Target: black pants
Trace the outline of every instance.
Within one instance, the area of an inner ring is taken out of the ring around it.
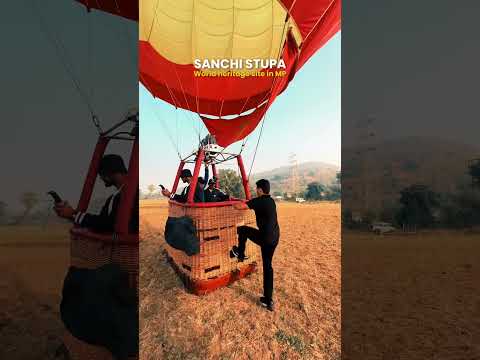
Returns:
[[[261,247],[263,270],[264,296],[267,300],[271,300],[273,293],[273,275],[272,260],[274,252],[278,243],[278,238],[271,242],[266,240],[265,238],[261,236],[260,231],[254,228],[246,226],[240,226],[237,230],[238,236],[238,248],[240,255],[244,255],[247,238]]]

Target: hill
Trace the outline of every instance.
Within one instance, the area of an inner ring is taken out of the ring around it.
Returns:
[[[385,202],[394,202],[398,195],[400,190],[412,184],[421,184],[426,185],[436,192],[443,193],[453,193],[460,184],[465,184],[469,182],[469,177],[467,172],[469,160],[480,156],[480,147],[458,143],[447,140],[418,137],[411,137],[394,140],[380,142],[370,145],[371,150],[367,156],[362,148],[343,149],[342,156],[343,167],[342,178],[342,187],[345,206],[352,207],[362,206],[356,203],[364,200],[367,192],[369,207],[374,210],[385,206]]]
[[[298,164],[298,186],[299,190],[305,190],[308,183],[316,181],[324,185],[329,185],[336,180],[336,174],[341,170],[338,166],[321,162],[306,162]],[[292,172],[292,166],[284,166],[278,168],[253,174],[252,179],[253,177],[252,185],[257,180],[263,178],[268,179],[271,184],[271,192],[279,191],[283,193],[291,190],[292,184],[291,176]]]

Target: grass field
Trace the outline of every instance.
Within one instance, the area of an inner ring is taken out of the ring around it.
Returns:
[[[278,210],[281,233],[280,243],[273,259],[276,310],[273,314],[258,306],[257,300],[262,291],[262,270],[229,286],[202,297],[189,294],[185,291],[181,282],[161,254],[165,246],[163,231],[167,215],[167,202],[160,200],[141,201],[141,264],[140,285],[141,307],[140,323],[141,359],[340,359],[340,205],[331,203],[304,204],[278,203]]]
[[[59,310],[63,280],[66,273],[69,261],[69,248],[68,225],[53,225],[44,229],[38,226],[0,226],[0,337],[1,341],[0,352],[0,359],[43,360],[53,359],[55,350],[60,342],[59,337],[62,332],[63,326],[60,319]]]
[[[459,231],[434,231],[408,236],[377,236],[366,233],[342,233],[342,320],[342,359],[348,360],[367,359],[416,359],[469,360],[480,359],[480,268],[479,264],[480,236]]]

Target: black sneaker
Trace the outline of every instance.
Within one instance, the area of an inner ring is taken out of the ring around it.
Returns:
[[[230,258],[236,257],[238,260],[238,261],[242,262],[247,259],[248,259],[248,256],[240,254],[237,246],[233,246],[231,250],[230,251]]]
[[[265,297],[260,297],[260,302],[262,306],[266,308],[270,311],[274,311],[274,304],[273,300],[268,301]]]

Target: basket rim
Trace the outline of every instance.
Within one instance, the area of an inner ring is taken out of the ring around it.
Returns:
[[[231,206],[235,204],[244,203],[248,200],[240,199],[232,199],[232,200],[220,202],[210,202],[194,203],[190,204],[186,203],[181,203],[177,201],[173,200],[169,200],[169,204],[171,205],[175,205],[186,208],[209,208],[222,207]]]
[[[116,236],[112,233],[96,233],[84,228],[74,227],[70,229],[70,234],[78,238],[99,242],[107,244],[120,244],[125,245],[138,246],[139,242],[139,234],[116,234]]]

